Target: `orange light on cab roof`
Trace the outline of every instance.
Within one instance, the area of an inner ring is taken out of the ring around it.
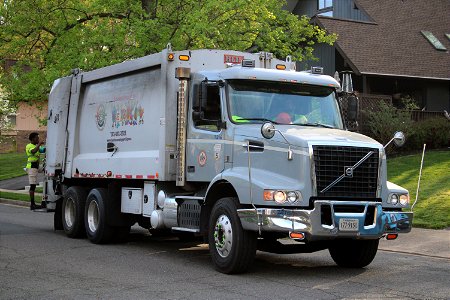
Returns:
[[[286,66],[281,64],[277,64],[276,67],[276,69],[281,70],[285,70],[286,68]]]
[[[174,54],[173,53],[169,53],[167,58],[168,58],[169,61],[173,61],[174,59]]]
[[[180,55],[179,58],[181,61],[189,61],[190,57],[187,55]]]

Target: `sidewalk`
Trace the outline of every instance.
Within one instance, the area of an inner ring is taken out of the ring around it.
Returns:
[[[413,228],[411,232],[407,234],[400,234],[396,240],[391,240],[381,239],[380,241],[379,250],[383,251],[404,253],[430,256],[440,258],[450,259],[450,230],[437,230],[417,228]],[[0,203],[21,206],[28,208],[29,206],[29,202],[13,200],[9,200],[0,198]]]
[[[437,230],[417,228],[413,228],[411,232],[407,234],[399,234],[398,239],[389,241],[383,238],[380,242],[379,250],[397,252],[430,256],[450,259],[450,230],[446,229],[442,230]]]

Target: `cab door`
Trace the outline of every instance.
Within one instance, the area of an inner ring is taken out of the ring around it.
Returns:
[[[224,99],[224,90],[222,82],[206,82],[204,81],[195,86],[189,111],[189,125],[187,134],[186,157],[186,181],[210,181],[224,169],[224,148],[225,122],[223,121],[224,109],[222,99]]]

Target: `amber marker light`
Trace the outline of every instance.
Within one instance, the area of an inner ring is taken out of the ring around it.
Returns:
[[[184,61],[189,61],[190,57],[187,55],[180,55],[179,58],[179,60]]]
[[[282,64],[277,64],[276,67],[276,69],[281,70],[285,70],[286,68],[286,66]]]
[[[264,195],[263,193],[264,201],[271,201],[275,200],[273,198],[274,191],[272,190],[264,190]]]
[[[398,234],[387,234],[386,239],[389,240],[395,240],[398,236]]]
[[[174,54],[173,53],[169,53],[167,57],[168,61],[173,61],[174,59]]]
[[[302,240],[306,237],[305,236],[303,233],[299,232],[291,232],[290,231],[289,236],[291,239]]]

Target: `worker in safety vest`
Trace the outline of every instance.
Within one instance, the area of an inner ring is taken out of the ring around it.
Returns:
[[[44,147],[40,147],[45,143],[40,141],[39,134],[36,132],[32,132],[29,136],[30,143],[26,145],[27,164],[26,167],[28,175],[30,187],[29,191],[31,206],[30,204],[30,209],[33,210],[41,208],[41,207],[35,204],[34,193],[35,195],[35,190],[37,183],[37,176],[39,167],[40,153],[44,153],[45,149]]]

